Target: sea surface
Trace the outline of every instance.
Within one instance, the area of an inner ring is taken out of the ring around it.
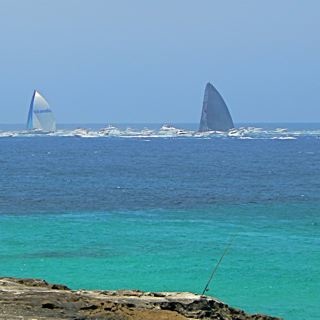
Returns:
[[[43,278],[50,282],[63,283],[74,289],[113,289],[128,288],[157,291],[181,291],[202,292],[213,269],[230,243],[229,249],[213,278],[208,293],[231,305],[253,313],[265,313],[290,319],[320,319],[320,124],[243,124],[225,134],[214,132],[199,134],[193,124],[168,126],[145,124],[141,125],[117,125],[104,127],[97,125],[64,125],[56,133],[26,132],[22,126],[0,125],[0,276],[29,277]]]

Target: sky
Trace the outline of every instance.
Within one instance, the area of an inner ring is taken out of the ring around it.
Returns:
[[[25,123],[33,90],[37,89],[46,97],[59,123],[197,123],[200,118],[204,89],[207,82],[211,82],[223,96],[235,122],[320,122],[320,0],[270,0],[266,1],[250,0],[163,0],[159,1],[147,0],[54,0],[0,0],[0,123]]]

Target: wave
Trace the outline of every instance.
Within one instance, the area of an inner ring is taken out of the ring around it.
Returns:
[[[320,138],[320,129],[306,130],[290,130],[287,128],[266,129],[258,127],[245,127],[235,128],[225,132],[212,131],[200,132],[193,130],[175,127],[168,125],[164,125],[159,129],[151,129],[146,127],[142,129],[134,129],[129,127],[124,129],[113,126],[109,126],[96,130],[84,128],[79,128],[71,130],[64,129],[53,132],[45,132],[38,130],[34,130],[28,131],[24,130],[20,131],[0,131],[0,138],[31,137],[65,137],[88,138],[110,138],[114,137],[127,138],[143,138],[144,140],[152,138],[202,138],[207,139],[222,138],[248,140],[257,139],[284,140],[294,140],[301,137],[314,137],[318,139]]]

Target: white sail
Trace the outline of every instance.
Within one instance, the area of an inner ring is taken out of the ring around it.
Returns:
[[[27,127],[29,129],[36,129],[48,132],[56,131],[56,122],[52,111],[48,103],[45,99],[39,92],[35,90],[33,94],[31,102],[28,116]]]

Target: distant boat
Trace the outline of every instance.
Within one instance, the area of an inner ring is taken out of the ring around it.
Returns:
[[[189,134],[189,132],[181,129],[179,129],[167,124],[165,124],[160,128],[159,133],[159,134],[164,135],[185,135]]]
[[[234,128],[234,124],[226,104],[222,97],[216,89],[211,83],[207,83],[204,96],[203,105],[200,123],[199,130],[200,132],[209,131],[227,131],[230,129]]]
[[[36,90],[34,90],[30,105],[28,116],[27,125],[27,130],[40,130],[46,132],[51,132],[56,130],[56,122],[52,111],[48,103],[44,97]]]

